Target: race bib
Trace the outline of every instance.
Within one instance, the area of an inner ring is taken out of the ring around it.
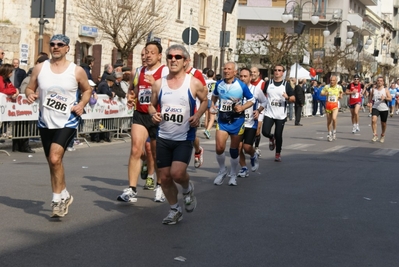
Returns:
[[[253,113],[252,112],[252,108],[249,108],[245,110],[245,119],[247,119],[247,120],[251,118]]]
[[[66,114],[68,111],[69,107],[73,102],[72,98],[59,93],[50,92],[45,96],[44,106],[52,110],[62,113]]]
[[[281,101],[277,99],[272,99],[271,102],[271,106],[281,107],[282,105]]]
[[[140,89],[138,93],[138,99],[141,105],[150,105],[151,101],[151,93],[152,93],[151,89]]]
[[[359,98],[360,94],[358,92],[354,94],[352,94],[352,98]]]
[[[161,112],[163,120],[168,122],[172,122],[179,125],[183,123],[184,119],[185,110],[186,108],[185,107],[180,105],[175,105],[177,106],[163,106]]]
[[[337,102],[337,96],[328,96],[328,101],[331,102]]]
[[[233,112],[233,102],[230,100],[225,100],[223,99],[221,100],[220,111],[225,112]]]

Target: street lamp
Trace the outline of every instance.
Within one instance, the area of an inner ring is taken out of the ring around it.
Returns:
[[[297,48],[296,55],[295,77],[295,79],[297,84],[298,84],[297,73],[298,73],[299,55],[299,50],[298,43],[299,37],[302,33],[305,28],[305,24],[301,22],[302,18],[303,8],[305,4],[310,3],[314,6],[314,10],[313,14],[310,19],[312,24],[314,25],[318,23],[319,21],[319,17],[316,12],[316,5],[311,1],[307,1],[303,3],[302,4],[302,0],[299,1],[301,2],[291,1],[287,2],[285,6],[284,12],[281,17],[283,23],[287,23],[290,20],[292,20],[294,26],[294,18],[297,17],[298,19],[298,26],[294,29],[294,33],[297,33],[298,37],[298,39],[296,42],[296,50]],[[287,5],[291,3],[293,5],[290,11],[287,11]]]
[[[337,38],[339,38],[339,44],[340,44],[340,24],[343,22],[347,22],[351,25],[350,21],[346,20],[336,19],[332,19],[328,22],[327,23],[326,28],[323,32],[323,35],[326,39],[330,34],[330,30],[329,32],[328,26],[331,25],[336,22],[338,23],[338,27],[336,37],[335,37],[336,39],[334,40],[338,40]],[[346,45],[350,45],[352,43],[352,39],[354,35],[354,33],[350,28],[347,32]],[[330,25],[329,22],[332,21],[334,21],[331,23]],[[340,46],[340,45],[336,45],[336,46]],[[335,21],[332,20],[338,20],[336,21]]]

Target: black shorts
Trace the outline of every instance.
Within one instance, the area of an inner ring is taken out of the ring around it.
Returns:
[[[381,123],[382,122],[386,122],[387,120],[389,111],[388,110],[384,111],[379,111],[378,109],[372,108],[372,116],[378,116],[376,117],[380,116]]]
[[[65,151],[67,147],[70,142],[76,135],[76,129],[72,128],[51,129],[45,128],[39,128],[40,136],[41,136],[41,140],[46,157],[50,156],[49,155],[51,144],[54,143],[58,144],[64,148]]]
[[[179,161],[185,163],[189,165],[191,158],[193,150],[193,141],[176,141],[168,140],[157,137],[156,142],[156,153],[157,157],[156,162],[158,168],[170,167],[173,161]]]
[[[254,144],[257,129],[251,128],[245,128],[243,136],[243,141],[242,139],[243,144],[253,145],[253,142]]]
[[[133,118],[133,124],[138,124],[144,126],[147,130],[150,138],[152,139],[156,139],[157,134],[158,126],[152,122],[152,119],[150,114],[144,113],[138,111],[134,111]]]

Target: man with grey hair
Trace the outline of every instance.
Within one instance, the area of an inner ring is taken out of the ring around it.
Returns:
[[[13,63],[14,69],[12,75],[10,78],[10,79],[13,84],[15,88],[20,89],[22,82],[26,77],[26,71],[20,68],[19,67],[19,63],[20,65],[19,59],[15,58],[13,59]]]
[[[116,94],[115,95],[121,98],[125,98],[126,97],[126,93],[123,90],[121,86],[121,82],[123,77],[123,73],[121,72],[116,72],[114,73],[115,81],[112,87],[112,91]]]
[[[193,212],[196,207],[196,198],[194,195],[194,185],[190,180],[187,168],[192,154],[193,144],[196,134],[196,129],[199,125],[200,119],[207,107],[207,91],[202,83],[191,75],[186,73],[185,69],[189,62],[189,55],[184,46],[175,44],[170,47],[166,50],[167,64],[170,72],[167,76],[157,80],[152,87],[151,105],[149,107],[148,111],[151,116],[153,123],[159,125],[156,141],[156,149],[158,173],[161,180],[162,189],[170,206],[170,210],[168,216],[163,219],[162,224],[175,224],[183,219],[182,211],[178,201],[178,190],[176,183],[180,184],[182,188],[184,207],[187,212]],[[195,102],[198,97],[200,104],[196,112],[196,107]],[[161,109],[157,113],[157,107]]]
[[[105,80],[107,76],[112,74],[113,70],[112,64],[105,64],[104,67],[104,71],[101,78],[101,81],[104,81]]]

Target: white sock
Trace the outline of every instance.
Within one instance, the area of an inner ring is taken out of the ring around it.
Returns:
[[[235,158],[237,159],[230,158],[230,161],[231,167],[230,173],[232,176],[235,175],[233,176],[237,175],[237,170],[239,163],[239,157]]]
[[[154,180],[154,173],[152,174],[147,176],[147,178],[150,178]]]
[[[170,205],[171,209],[173,209],[177,210],[181,212],[181,208],[177,202],[176,204],[172,205]]]
[[[61,199],[66,199],[70,197],[70,195],[66,188],[62,190],[61,193]]]
[[[61,195],[62,194],[53,193],[53,195],[52,202],[56,202],[56,203],[60,202],[62,198]]]
[[[191,186],[190,182],[188,188],[183,188],[182,191],[183,194],[187,194],[188,193],[192,190]]]
[[[220,171],[224,171],[226,167],[225,166],[225,154],[223,153],[220,155],[216,154],[216,158],[219,165]]]

